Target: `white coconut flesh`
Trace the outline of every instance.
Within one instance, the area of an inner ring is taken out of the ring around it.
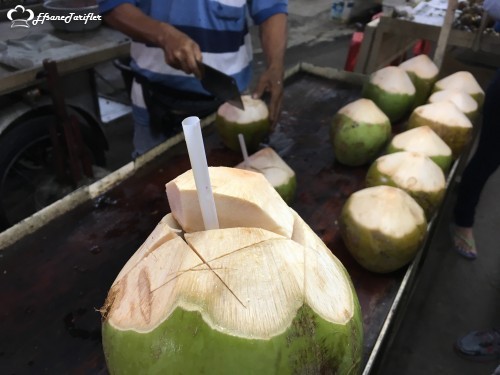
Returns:
[[[255,339],[268,339],[284,332],[291,324],[301,306],[306,303],[325,320],[338,324],[346,324],[354,315],[354,304],[352,292],[345,276],[332,257],[320,249],[318,257],[315,248],[307,248],[292,240],[258,228],[230,228],[185,234],[185,240],[180,236],[167,242],[143,258],[141,262],[114,284],[114,288],[119,291],[108,317],[108,323],[119,329],[149,332],[162,323],[179,307],[187,311],[198,311],[206,323],[213,329],[229,335]],[[158,264],[165,265],[159,273]],[[208,263],[202,262],[196,252]]]
[[[440,90],[457,90],[465,92],[471,95],[475,95],[479,94],[484,95],[484,91],[470,72],[464,71],[459,71],[444,78],[440,80],[435,83],[435,89]]]
[[[346,105],[339,110],[338,113],[344,115],[352,120],[357,123],[372,124],[380,124],[385,123],[389,121],[388,117],[378,107],[373,101],[369,99],[362,98],[357,100]]]
[[[432,157],[435,156],[451,156],[452,152],[449,146],[428,126],[422,126],[412,129],[411,129],[396,135],[391,142],[392,146],[396,149],[419,153]]]
[[[287,205],[262,174],[255,172],[234,168],[219,167],[210,167],[209,172],[219,223],[221,228],[238,227],[253,227],[262,228],[290,238],[293,230],[293,217]],[[198,199],[197,191],[192,171],[190,170],[166,184],[167,197],[174,217],[183,229],[187,233],[205,230]]]
[[[425,54],[422,54],[407,60],[399,65],[399,67],[406,71],[414,74],[420,78],[429,80],[434,78],[439,74],[439,70],[435,63]]]
[[[392,66],[388,66],[377,71],[373,73],[370,77],[370,82],[374,85],[389,93],[393,94],[406,95],[413,95],[416,93],[416,89],[408,75],[404,70],[398,67]]]
[[[388,186],[376,186],[357,191],[351,197],[348,211],[355,222],[371,231],[378,231],[387,236],[394,238],[402,238],[414,231],[416,227],[426,223],[424,211],[410,195],[401,189]]]
[[[295,173],[281,157],[270,147],[266,147],[249,156],[247,165],[243,162],[237,165],[236,168],[244,169],[262,173],[269,182],[275,187],[281,186],[287,184],[295,175]]]
[[[466,114],[474,112],[478,110],[478,105],[476,101],[466,92],[455,89],[451,89],[434,92],[429,98],[429,103],[435,103],[445,101],[449,101],[456,105],[458,109],[462,112]]]
[[[266,103],[260,99],[254,99],[249,95],[244,95],[241,97],[244,107],[244,111],[228,103],[225,103],[220,106],[217,113],[228,122],[239,124],[249,124],[269,118],[269,112]]]
[[[458,109],[456,105],[449,101],[445,101],[422,105],[414,110],[415,114],[421,117],[449,127],[472,128],[472,124],[465,114]]]
[[[446,180],[443,172],[440,167],[436,164],[428,157],[419,153],[403,151],[383,156],[376,160],[376,169],[381,173],[391,178],[396,185],[408,191],[423,192],[438,192],[443,190],[446,185]]]

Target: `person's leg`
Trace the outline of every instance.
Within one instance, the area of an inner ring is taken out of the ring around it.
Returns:
[[[454,219],[455,225],[453,231],[453,237],[455,248],[463,255],[471,259],[475,258],[476,252],[472,230],[474,219],[475,210],[483,188],[489,178],[500,164],[500,70],[489,86],[486,92],[483,110],[483,121],[480,135],[476,151],[463,173],[459,189],[454,212]]]

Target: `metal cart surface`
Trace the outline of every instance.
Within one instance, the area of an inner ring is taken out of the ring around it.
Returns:
[[[78,190],[0,235],[0,282],[1,318],[0,369],[2,373],[107,373],[101,342],[101,318],[98,312],[116,275],[169,209],[164,184],[190,168],[186,147],[181,134],[93,185]],[[268,142],[297,173],[298,189],[292,206],[321,238],[349,271],[361,304],[365,335],[363,353],[363,373],[369,373],[396,316],[404,313],[403,302],[418,272],[418,264],[424,259],[427,245],[432,239],[432,220],[427,239],[414,262],[399,271],[387,274],[377,274],[366,271],[355,262],[342,242],[337,221],[344,202],[354,192],[363,188],[367,167],[345,167],[336,162],[329,138],[329,128],[332,117],[341,107],[359,98],[365,76],[300,63],[288,73],[284,94],[284,107],[280,123]],[[210,118],[205,120],[204,137],[208,163],[213,166],[233,166],[241,161],[241,155],[225,148],[216,134]],[[452,178],[457,168],[456,164],[448,179]],[[402,131],[400,126],[394,126],[394,132]]]

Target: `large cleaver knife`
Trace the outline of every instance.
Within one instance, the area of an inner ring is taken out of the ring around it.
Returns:
[[[201,62],[198,62],[198,66],[201,72],[201,83],[204,89],[211,93],[216,97],[244,111],[244,106],[235,79]]]

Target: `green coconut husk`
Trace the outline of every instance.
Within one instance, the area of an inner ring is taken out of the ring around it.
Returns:
[[[262,174],[232,168],[209,168],[217,211],[229,210],[220,229],[188,232],[177,218],[190,221],[195,204],[191,203],[192,172],[187,172],[167,184],[169,202],[173,212],[159,224],[164,227],[155,229],[133,260],[126,265],[113,284],[103,309],[103,345],[109,372],[113,374],[161,373],[212,374],[270,374],[319,373],[354,374],[360,371],[363,349],[361,311],[352,283],[344,267],[299,215],[287,206]],[[274,228],[240,227],[241,216],[269,226],[271,211],[282,211],[282,218],[274,215]]]
[[[262,173],[284,200],[289,204],[293,201],[297,185],[297,181],[295,173],[281,157],[270,147],[266,147],[249,156],[248,159],[248,165],[243,162],[237,165],[237,168],[249,170]]]
[[[388,146],[386,152],[387,154],[403,151],[416,152],[427,156],[440,167],[445,174],[449,171],[453,160],[451,148],[428,126],[423,126],[408,130],[394,136]]]
[[[439,70],[433,61],[425,54],[421,54],[405,61],[398,66],[406,71],[414,85],[416,90],[415,99],[413,104],[413,108],[425,104],[431,93],[433,87],[438,78]]]
[[[335,154],[336,159],[342,164],[349,166],[360,166],[369,163],[377,157],[386,145],[391,133],[391,126],[388,118],[370,99],[360,99],[341,108],[334,117],[330,129],[330,137]]]
[[[415,128],[421,126],[428,126],[451,148],[454,159],[459,157],[471,139],[472,135],[472,124],[468,118],[452,103],[448,101],[444,101],[425,105],[416,108],[413,112],[409,119],[408,124],[409,129]]]
[[[443,172],[440,167],[429,158],[422,154],[412,152],[402,151],[403,152],[394,153],[380,157],[370,166],[366,176],[366,186],[369,187],[383,185],[391,186],[399,188],[408,193],[424,210],[427,220],[430,220],[440,205],[444,196],[446,189],[446,180]]]
[[[253,152],[257,150],[259,145],[265,138],[270,133],[271,127],[267,105],[261,99],[254,99],[249,95],[243,95],[242,98],[245,110],[241,110],[228,103],[224,103],[218,110],[216,115],[215,124],[216,131],[225,146],[234,151],[240,151],[240,147],[238,134],[243,134],[248,151]]]
[[[430,96],[428,102],[430,103],[434,103],[442,101],[450,101],[457,106],[458,109],[468,117],[470,121],[474,124],[477,120],[479,116],[479,106],[476,100],[471,96],[465,92],[454,89],[450,90],[437,91]]]
[[[484,102],[484,91],[470,72],[466,71],[459,71],[441,79],[434,84],[433,92],[447,90],[456,90],[464,92],[470,95],[478,104],[479,111],[482,107]]]
[[[427,224],[423,210],[414,199],[401,189],[389,186],[377,186],[360,190],[350,196],[343,207],[339,222],[340,233],[347,248],[356,261],[367,270],[377,273],[388,273],[398,270],[412,261],[424,240],[427,228]]]
[[[368,81],[363,87],[362,95],[365,98],[371,99],[387,116],[392,124],[402,120],[411,111],[415,98],[416,90],[408,74],[401,68],[392,66],[388,66],[377,71],[371,74]]]

